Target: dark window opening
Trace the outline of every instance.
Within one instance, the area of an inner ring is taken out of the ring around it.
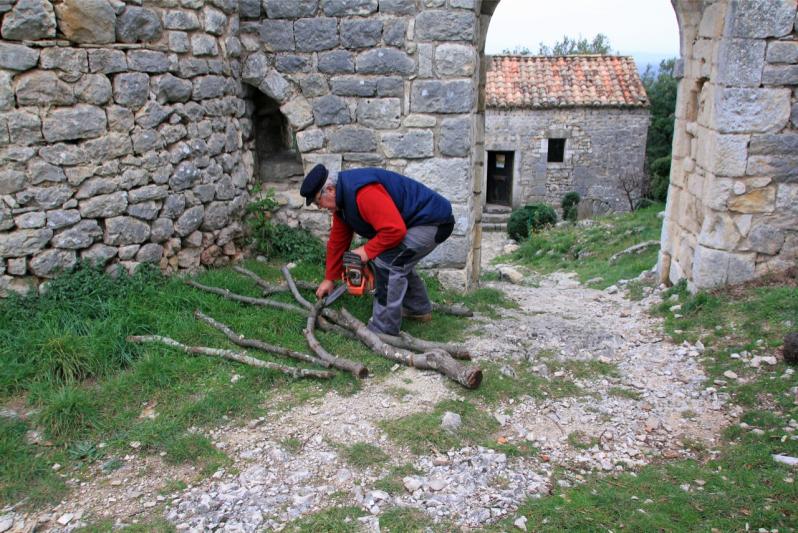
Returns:
[[[553,138],[548,140],[548,149],[547,162],[552,163],[560,163],[564,162],[564,158],[565,148],[566,139],[558,138]]]
[[[295,136],[285,115],[280,111],[279,104],[273,99],[254,88],[250,90],[250,97],[253,108],[252,113],[252,121],[256,167],[260,182],[273,182],[280,181],[303,176],[303,171],[301,158],[296,146]]]

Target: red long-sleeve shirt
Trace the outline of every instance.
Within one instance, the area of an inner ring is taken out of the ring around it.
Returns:
[[[356,202],[361,218],[375,229],[376,235],[366,243],[364,248],[367,256],[371,259],[400,244],[404,238],[407,231],[406,226],[394,202],[383,186],[378,183],[372,183],[361,188],[356,195]],[[354,232],[344,221],[336,211],[333,216],[333,220],[327,247],[325,279],[334,281],[340,279],[343,269],[342,260],[344,252],[349,249]]]

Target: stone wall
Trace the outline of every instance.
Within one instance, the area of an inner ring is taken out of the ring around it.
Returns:
[[[514,208],[533,202],[545,202],[559,208],[563,194],[572,191],[578,192],[583,199],[594,199],[606,204],[614,210],[629,210],[629,204],[624,193],[619,186],[618,176],[642,176],[644,171],[645,146],[649,120],[649,111],[644,109],[593,108],[568,108],[547,110],[486,110],[485,147],[487,151],[511,151],[515,153],[512,204]],[[548,138],[566,138],[565,156],[563,163],[547,163]]]
[[[694,289],[737,283],[794,265],[798,256],[798,64],[798,38],[795,0],[750,0],[745,2],[725,1],[677,2],[682,28],[682,78],[679,88],[671,180],[659,267],[662,279],[674,282],[686,278]]]
[[[436,274],[448,285],[465,287],[471,278],[475,198],[473,190],[472,148],[477,99],[478,59],[475,46],[480,32],[476,0],[320,0],[287,1],[265,0],[265,19],[241,24],[241,41],[248,54],[241,78],[278,102],[296,134],[296,145],[306,169],[317,163],[324,162],[332,172],[366,166],[384,167],[422,181],[448,198],[453,204],[457,224],[452,237],[425,260],[423,267],[436,267]],[[297,191],[301,175],[292,175],[276,170],[261,173],[266,188],[276,189],[278,200],[285,206],[276,219],[324,235],[329,227],[329,214],[306,206]]]
[[[47,0],[19,0],[14,4],[2,3],[0,53],[0,292],[25,291],[82,259],[132,269],[140,263],[156,263],[167,271],[223,264],[240,254],[232,240],[242,232],[238,220],[248,200],[246,188],[252,172],[252,159],[243,149],[242,132],[247,132],[246,105],[239,81],[238,3],[224,0],[207,3],[198,0],[166,1],[145,7],[104,0],[69,0],[53,5]]]

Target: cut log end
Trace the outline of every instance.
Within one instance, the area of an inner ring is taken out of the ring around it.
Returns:
[[[481,384],[483,378],[483,374],[481,369],[477,367],[472,367],[474,368],[469,368],[465,376],[465,383],[462,384],[469,389],[477,389]]]

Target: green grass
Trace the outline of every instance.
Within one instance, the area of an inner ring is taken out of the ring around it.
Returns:
[[[364,468],[385,463],[389,461],[389,456],[380,448],[371,444],[360,442],[352,445],[343,447],[342,454],[345,460],[351,465],[358,468]]]
[[[602,278],[590,286],[603,289],[622,279],[636,278],[643,271],[651,268],[656,262],[658,247],[651,247],[638,254],[624,255],[613,264],[609,264],[609,258],[614,254],[639,243],[660,238],[662,221],[656,215],[664,209],[660,203],[631,213],[615,214],[595,219],[595,224],[588,227],[572,225],[544,230],[533,234],[520,244],[520,249],[511,255],[512,259],[540,273],[548,273],[556,271],[572,271],[577,273],[582,284],[591,279]],[[633,297],[639,296],[638,289],[633,289]]]
[[[483,381],[480,387],[474,390],[458,390],[466,399],[474,401],[490,406],[512,399],[518,399],[527,395],[537,399],[567,397],[584,395],[586,393],[569,379],[551,377],[549,380],[533,372],[530,363],[524,362],[501,365],[491,362],[482,363],[483,375]],[[501,371],[502,367],[510,368],[516,376],[506,375]]]
[[[427,531],[428,529],[432,531],[453,531],[448,526],[440,524],[434,525],[430,516],[421,511],[415,509],[394,507],[383,512],[380,516],[380,530],[389,533],[403,533]]]
[[[344,395],[359,391],[363,383],[341,372],[330,380],[294,380],[278,373],[206,356],[191,356],[164,346],[128,344],[127,335],[160,334],[187,344],[234,348],[223,335],[193,318],[193,310],[199,309],[247,336],[300,351],[309,351],[302,333],[305,319],[299,314],[240,304],[188,287],[178,277],[166,278],[153,269],[141,269],[133,276],[110,277],[100,270],[83,267],[51,281],[45,294],[0,300],[0,404],[21,405],[37,414],[23,421],[2,423],[0,438],[4,451],[0,477],[0,505],[13,504],[28,495],[32,505],[57,500],[64,492],[62,480],[49,469],[55,461],[65,466],[61,473],[72,476],[86,463],[114,464],[116,468],[134,440],[140,443],[138,453],[165,453],[165,461],[196,463],[204,473],[227,464],[227,458],[206,439],[202,429],[229,420],[244,420],[265,415],[262,405],[272,397],[280,397],[288,407],[334,390]],[[329,351],[366,364],[376,380],[388,375],[393,362],[370,353],[362,344],[333,334],[318,332],[319,339]],[[461,340],[470,321],[437,314],[429,324],[408,323],[406,330],[420,337],[440,341]],[[212,270],[197,276],[200,282],[254,297],[261,294],[254,282],[228,269]],[[488,290],[461,296],[444,290],[432,280],[428,290],[435,301],[466,303],[482,310],[507,303]],[[371,314],[370,298],[343,298],[341,304],[365,321]],[[323,273],[323,265],[300,263],[294,271],[295,278],[319,281]],[[251,261],[244,265],[269,280],[281,280],[278,266]],[[23,437],[31,429],[38,429],[53,446],[44,447],[28,444]],[[293,366],[293,361],[250,350],[251,355]],[[291,303],[291,296],[283,293],[272,298]]]
[[[599,439],[596,437],[592,437],[581,431],[574,431],[568,434],[567,439],[568,443],[573,447],[579,449],[589,449],[599,444]]]
[[[375,482],[375,488],[382,490],[392,495],[402,494],[405,490],[403,480],[404,477],[423,474],[422,472],[409,463],[401,466],[396,466],[392,467],[386,476]]]
[[[300,533],[314,533],[318,532],[341,533],[354,533],[360,530],[360,524],[357,520],[357,518],[367,515],[365,511],[357,507],[351,506],[334,507],[306,516],[288,525],[285,531]]]
[[[472,445],[478,445],[504,453],[509,456],[534,455],[538,451],[527,442],[513,443],[498,443],[499,424],[492,415],[467,401],[447,400],[438,403],[430,413],[415,413],[396,420],[384,420],[379,423],[382,428],[395,442],[408,447],[414,455],[434,452],[443,453],[451,449],[457,449]],[[453,432],[443,429],[441,423],[445,411],[450,411],[460,415],[462,420],[460,428]]]
[[[567,359],[555,364],[560,369],[572,375],[578,379],[589,379],[599,377],[619,377],[617,365],[596,360],[583,360]]]
[[[110,533],[114,531],[122,531],[126,533],[172,533],[176,531],[175,527],[163,518],[156,518],[144,521],[143,523],[128,525],[122,528],[116,527],[113,519],[105,519],[84,527],[74,530],[78,533]]]
[[[798,444],[784,428],[798,413],[794,390],[798,385],[798,375],[787,375],[784,363],[755,370],[730,357],[731,353],[746,351],[762,355],[774,353],[780,346],[784,336],[798,325],[798,290],[795,279],[781,277],[744,286],[690,295],[682,285],[672,288],[665,297],[676,295],[676,301],[667,301],[655,311],[665,317],[666,330],[677,340],[702,341],[706,347],[701,360],[712,382],[729,369],[748,379],[747,384],[728,379],[726,385],[713,385],[745,408],[741,421],[765,432],[761,436],[734,424],[725,430],[721,443],[711,455],[705,444],[687,437],[681,441],[700,458],[646,466],[636,472],[609,476],[590,476],[585,484],[560,491],[555,495],[525,502],[514,515],[487,529],[495,532],[513,530],[512,521],[522,514],[540,530],[561,531],[746,531],[763,527],[769,530],[792,531],[798,529],[798,516],[795,512],[798,496],[794,470],[772,460],[772,453],[798,457]],[[594,443],[592,439],[571,433],[568,439],[571,445],[582,446]],[[610,394],[627,398],[626,389],[612,388]],[[668,310],[679,302],[683,308],[675,313]],[[696,413],[683,412],[682,417],[692,418]]]
[[[608,392],[609,395],[614,397],[627,399],[634,400],[641,400],[641,395],[638,391],[631,389],[620,387],[611,387]]]

